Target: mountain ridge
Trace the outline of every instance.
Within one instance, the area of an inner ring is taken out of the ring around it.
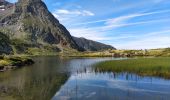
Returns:
[[[73,37],[73,38],[78,45],[79,46],[82,48],[83,48],[87,51],[96,51],[107,50],[111,49],[115,50],[117,48],[112,47],[111,45],[107,45],[99,42],[87,39],[83,37],[77,38],[79,37]]]

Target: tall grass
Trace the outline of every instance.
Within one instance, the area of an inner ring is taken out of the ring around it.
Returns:
[[[162,77],[170,79],[170,58],[168,57],[162,57],[160,58],[143,58],[133,59],[119,60],[107,61],[99,63],[95,65],[98,70],[100,71],[104,71],[121,72],[125,72],[134,73],[144,76],[155,76]]]

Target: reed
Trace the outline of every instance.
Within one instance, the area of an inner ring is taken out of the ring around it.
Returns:
[[[102,62],[98,63],[95,65],[97,69],[97,70],[102,71],[120,72],[126,72],[133,73],[143,76],[153,76],[162,77],[170,79],[170,58],[168,57],[161,57],[157,58],[141,58],[133,59],[119,60],[115,60]]]

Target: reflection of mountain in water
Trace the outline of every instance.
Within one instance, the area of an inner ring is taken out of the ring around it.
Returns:
[[[56,61],[55,66],[50,66],[51,65],[49,63],[45,62],[45,60],[50,62],[49,59],[36,59],[37,63],[35,65],[10,72],[0,73],[0,100],[14,100],[12,99],[19,100],[50,100],[55,94],[58,90],[67,80],[69,76],[70,75],[68,75],[64,73],[58,73],[56,69],[59,63]],[[56,60],[57,60],[58,59],[53,59]],[[50,65],[48,66],[46,65]],[[50,69],[51,67],[51,71]],[[38,65],[40,66],[37,66]]]

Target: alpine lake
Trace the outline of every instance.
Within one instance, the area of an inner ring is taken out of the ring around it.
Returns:
[[[32,57],[36,64],[18,69],[8,71],[0,73],[0,100],[170,100],[170,80],[162,77],[148,76],[144,76],[138,75],[134,73],[122,72],[116,73],[118,72],[103,71],[105,72],[96,71],[94,65],[99,62],[110,60],[123,60],[128,58],[114,58],[110,57],[106,58],[63,58],[54,56],[50,56],[46,57]]]

